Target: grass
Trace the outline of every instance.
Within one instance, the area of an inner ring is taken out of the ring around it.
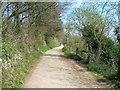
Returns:
[[[68,50],[65,46],[62,50],[64,53],[66,55],[70,58],[78,61],[76,62],[81,66],[87,68],[87,70],[93,72],[97,74],[95,75],[96,79],[100,82],[105,82],[111,85],[116,85],[114,86],[118,88],[119,86],[120,88],[120,81],[117,80],[117,70],[116,72],[113,68],[106,65],[98,64],[94,63],[86,64],[86,60],[82,59],[81,57],[76,55],[76,54],[70,52],[70,50]]]
[[[24,80],[28,74],[29,74],[31,70],[34,65],[35,61],[37,60],[40,55],[42,55],[42,53],[52,48],[48,47],[47,45],[46,47],[35,49],[32,53],[28,54],[27,53],[27,58],[22,58],[24,59],[15,61],[13,60],[12,62],[13,66],[11,66],[11,67],[7,69],[3,68],[2,73],[3,74],[2,77],[2,88],[19,88],[24,82]]]
[[[74,59],[79,61],[83,59],[79,56],[75,54],[70,52],[65,46],[62,50],[64,53],[64,54],[68,56],[69,58]]]
[[[88,66],[88,70],[94,72],[103,76],[104,77],[100,77],[99,76],[98,74],[98,76],[99,78],[97,78],[99,82],[105,82],[111,85],[117,85],[114,87],[118,86],[119,88],[120,84],[119,83],[120,81],[117,80],[117,71],[116,71],[110,67],[106,65],[95,64],[93,63],[94,64],[89,64]]]

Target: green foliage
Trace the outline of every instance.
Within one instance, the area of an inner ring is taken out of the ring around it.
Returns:
[[[64,53],[66,55],[70,58],[77,60],[79,60],[79,61],[83,59],[79,56],[77,55],[75,55],[75,54],[70,52],[70,50],[66,47],[65,46],[62,50]]]
[[[108,75],[108,73],[111,74],[109,73],[114,72],[114,70],[109,67],[105,65],[95,64],[96,63],[92,63],[88,65],[88,70],[92,71],[106,75]]]
[[[97,81],[103,82],[107,82],[112,85],[113,84],[114,84],[118,87],[120,87],[120,82],[117,78],[117,70],[113,70],[115,69],[110,66],[103,64],[105,65],[96,63],[93,62],[89,64],[86,64],[86,60],[82,59],[81,57],[74,54],[75,53],[70,53],[72,52],[65,46],[62,50],[64,53],[66,55],[70,58],[76,60],[75,56],[76,58],[77,56],[77,60],[80,60],[76,62],[81,66],[88,68],[88,70],[99,74],[105,77],[103,78],[102,76],[102,78],[97,75],[96,78],[99,80]],[[107,81],[109,80],[112,82]]]
[[[17,51],[15,47],[15,45],[10,44],[6,43],[2,43],[2,58],[3,58],[7,60],[12,58],[13,56]]]
[[[112,68],[108,66],[99,64],[90,64],[88,65],[87,66],[88,70],[99,74],[105,77],[103,78],[98,78],[97,77],[98,81],[102,82],[106,82],[112,85],[115,85],[115,87],[120,87],[120,82],[117,78],[117,70],[115,70]],[[108,82],[108,80],[109,80],[109,81]]]
[[[4,47],[3,45],[3,55],[2,59],[3,57],[2,77],[2,87],[4,88],[8,88],[12,87],[17,88],[21,86],[24,82],[25,77],[28,75],[34,64],[32,63],[35,63],[36,59],[44,52],[50,49],[50,47],[45,46],[47,47],[45,47],[34,49],[34,51],[33,51],[26,56],[28,57],[22,57],[26,54],[28,53],[26,52],[19,52],[19,54],[18,54],[17,54],[18,52],[19,48],[18,50],[18,47],[14,46],[14,48],[12,44],[4,43],[3,42]],[[28,48],[30,47],[25,47]],[[16,53],[17,55],[17,56],[16,57]]]
[[[60,44],[58,40],[56,39],[58,38],[53,37],[49,37],[46,42],[48,46],[52,48],[53,47],[61,45]]]
[[[60,45],[59,41],[58,40],[61,36],[61,32],[63,32],[62,25],[62,23],[60,19],[60,15],[57,9],[57,3],[53,2],[46,3],[40,2],[41,3],[22,2],[16,2],[14,3],[9,2],[5,3],[2,3],[3,6],[5,6],[5,10],[6,11],[2,12],[3,17],[4,21],[3,19],[2,29],[3,33],[1,34],[3,35],[2,40],[3,40],[2,49],[3,68],[2,75],[2,86],[5,88],[15,88],[20,86],[24,81],[24,79],[29,72],[32,67],[33,64],[38,57],[40,55],[47,50]],[[11,14],[7,14],[9,13],[11,13]],[[5,18],[4,16],[5,14]]]
[[[111,64],[111,65],[117,61],[117,57],[118,51],[117,47],[113,41],[109,38],[105,36],[103,38],[103,44],[102,42],[103,45],[101,57],[101,61],[107,64]]]

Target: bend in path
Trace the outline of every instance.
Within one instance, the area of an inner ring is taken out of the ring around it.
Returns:
[[[103,83],[97,82],[97,81],[90,72],[87,71],[83,68],[77,65],[73,60],[66,58],[63,54],[61,50],[64,47],[62,46],[55,48],[48,51],[44,53],[42,57],[37,61],[37,64],[29,76],[26,78],[25,83],[23,86],[23,88],[106,88],[110,87],[105,83]]]

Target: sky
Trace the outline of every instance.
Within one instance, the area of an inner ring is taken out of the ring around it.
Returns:
[[[120,0],[60,0],[60,2],[64,2],[71,3],[71,5],[67,6],[67,10],[63,13],[61,13],[61,19],[63,22],[64,25],[67,21],[66,20],[66,19],[68,15],[72,12],[74,8],[79,8],[77,7],[83,6],[82,2],[93,2],[91,3],[100,2],[107,2],[105,1],[109,2],[107,1],[112,2],[117,2]],[[118,17],[117,15],[117,13],[115,17],[116,18],[116,22]],[[101,11],[101,7],[99,7],[98,10]],[[106,6],[106,10],[108,8],[109,10],[109,6],[107,8]],[[114,16],[110,17],[113,18],[113,17]],[[53,0],[53,1],[54,1],[55,0]],[[88,5],[89,5],[89,4],[88,3]]]
[[[74,0],[74,1],[71,0],[73,2],[67,2],[69,3],[73,3],[69,6],[67,6],[67,10],[63,13],[61,15],[61,20],[63,21],[63,25],[67,22],[66,17],[67,19],[67,15],[68,15],[72,12],[74,8],[78,8],[83,5],[82,2],[90,2],[95,3],[96,1],[102,3],[100,2],[104,2],[109,0]],[[113,18],[113,16],[116,20],[117,21],[118,21],[118,15],[113,13],[116,11],[112,10],[114,12],[110,12],[114,14],[114,15],[109,17]],[[109,34],[110,37],[114,38],[113,35],[114,33],[113,32],[114,28],[110,28],[112,29],[108,31],[110,31]],[[104,10],[105,13],[103,13],[103,18],[105,15],[106,11],[106,10],[110,8],[110,6],[106,6],[108,7],[105,7],[105,12]],[[110,2],[118,2],[118,0],[110,0],[109,1]],[[102,10],[101,8],[103,7],[99,7],[96,9],[99,10],[100,13]],[[66,0],[69,1],[70,1],[70,0]],[[89,4],[88,3],[88,5],[89,5]],[[117,23],[118,22],[116,22],[116,23]],[[112,27],[112,26],[111,25],[111,27]]]

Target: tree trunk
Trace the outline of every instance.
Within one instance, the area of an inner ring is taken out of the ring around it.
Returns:
[[[118,26],[119,26],[118,29],[118,33],[116,33],[117,35],[117,39],[119,44],[118,49],[119,47],[118,56],[118,73],[117,76],[119,81],[120,79],[120,0],[118,3],[118,19],[119,19],[118,23],[119,21]]]
[[[117,35],[118,45],[118,72],[117,76],[120,81],[120,28],[119,26]]]
[[[76,48],[76,55],[78,55],[78,50],[80,49]]]
[[[120,40],[119,42],[119,46],[118,59],[118,74],[117,75],[119,81],[120,79]]]
[[[88,54],[86,64],[89,64],[90,63],[91,55],[91,47],[88,43],[88,51],[90,51]]]
[[[96,63],[100,62],[100,58],[101,52],[102,47],[101,42],[98,42],[98,47],[96,53],[96,58],[95,62],[98,62]]]
[[[17,7],[19,7],[19,3],[17,2],[15,6],[16,10],[15,21],[16,22],[15,25],[16,32],[15,30],[15,35],[19,34],[20,30],[20,17],[18,13],[19,12],[19,8]]]

